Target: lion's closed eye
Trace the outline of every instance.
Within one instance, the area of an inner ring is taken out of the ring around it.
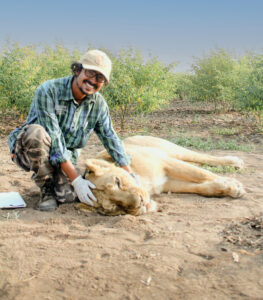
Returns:
[[[116,177],[115,180],[115,182],[119,189],[121,187],[121,183],[120,178]]]

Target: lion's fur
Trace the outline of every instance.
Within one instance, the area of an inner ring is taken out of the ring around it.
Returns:
[[[95,205],[94,209],[101,213],[109,215],[116,215],[128,213],[137,215],[156,210],[156,203],[150,199],[150,195],[159,194],[163,192],[194,193],[206,196],[230,196],[236,198],[241,196],[245,193],[242,184],[236,180],[232,178],[223,177],[203,169],[195,164],[224,165],[233,166],[237,168],[242,168],[244,164],[242,160],[234,156],[217,157],[205,154],[198,153],[184,148],[162,139],[149,136],[134,136],[124,140],[126,152],[132,157],[131,164],[132,171],[140,176],[141,183],[140,187],[127,172],[120,168],[115,166],[106,151],[100,152],[95,159],[88,159],[86,163],[86,177],[97,186],[93,191],[98,201]],[[85,205],[80,203],[80,207],[82,210]]]

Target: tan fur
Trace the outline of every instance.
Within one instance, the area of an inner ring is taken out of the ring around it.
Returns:
[[[234,198],[242,196],[245,192],[241,183],[234,179],[220,176],[203,169],[192,164],[201,164],[232,166],[239,168],[243,167],[243,161],[236,157],[231,156],[217,157],[199,153],[186,149],[162,139],[148,136],[134,136],[124,140],[126,152],[132,157],[131,165],[132,171],[140,176],[141,184],[139,187],[136,182],[127,172],[113,164],[110,157],[105,150],[99,153],[96,159],[88,159],[86,165],[87,168],[86,177],[97,186],[93,191],[98,201],[94,207],[98,212],[109,215],[116,215],[128,213],[135,215],[139,215],[149,211],[156,211],[156,203],[150,199],[150,195],[164,192],[185,193],[194,193],[206,196],[230,196]],[[80,204],[82,210],[85,205]]]

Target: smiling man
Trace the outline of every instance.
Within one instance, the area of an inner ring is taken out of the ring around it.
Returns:
[[[129,166],[130,161],[125,152],[122,143],[113,129],[108,107],[106,102],[99,92],[102,87],[109,83],[112,64],[109,58],[104,52],[97,50],[88,50],[80,60],[71,65],[73,76],[50,80],[44,83],[37,88],[26,123],[12,131],[8,140],[12,160],[26,171],[33,171],[32,178],[40,189],[40,200],[37,208],[42,211],[51,211],[57,209],[58,203],[73,202],[77,198],[82,202],[92,205],[96,199],[90,190],[96,187],[89,181],[82,178],[76,166],[80,151],[86,144],[93,131],[95,132],[117,165],[123,168],[134,177]]]

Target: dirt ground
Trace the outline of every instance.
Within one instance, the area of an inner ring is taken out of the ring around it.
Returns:
[[[245,171],[222,175],[238,178],[244,185],[247,193],[242,199],[220,198],[209,198],[188,194],[164,194],[152,197],[158,202],[158,212],[136,217],[131,215],[108,217],[93,213],[85,214],[76,210],[73,203],[62,205],[54,212],[40,212],[34,209],[38,201],[39,192],[30,179],[30,174],[21,170],[10,161],[6,135],[13,125],[12,121],[2,124],[2,136],[0,140],[0,192],[15,191],[19,192],[27,203],[27,207],[22,209],[0,210],[0,299],[118,299],[122,300],[153,299],[263,299],[263,160],[262,133],[258,129],[253,120],[234,112],[214,116],[207,108],[174,102],[172,106],[167,109],[143,118],[130,118],[125,131],[120,131],[118,120],[114,115],[115,128],[121,136],[137,134],[147,134],[167,138],[178,132],[185,132],[205,137],[231,139],[239,137],[240,142],[255,146],[251,152],[214,150],[208,152],[215,155],[236,155],[245,161]],[[82,154],[79,163],[82,168],[87,157],[93,157],[102,147],[96,137],[92,137]],[[217,136],[210,129],[215,127],[237,128],[233,136]]]

